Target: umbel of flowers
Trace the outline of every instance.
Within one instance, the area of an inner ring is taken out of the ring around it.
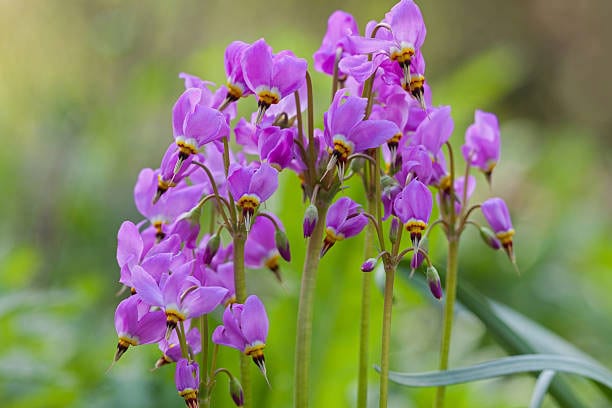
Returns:
[[[308,407],[313,305],[317,271],[328,250],[343,251],[343,241],[365,231],[361,321],[361,345],[356,372],[358,382],[357,407],[366,407],[369,333],[380,333],[380,407],[387,405],[392,299],[395,271],[405,257],[413,270],[423,270],[434,298],[443,298],[442,283],[425,245],[432,227],[440,227],[448,239],[444,325],[439,369],[447,369],[457,274],[458,239],[469,224],[477,227],[489,248],[503,248],[514,263],[513,240],[514,231],[506,205],[501,198],[492,198],[479,205],[469,204],[477,180],[469,173],[476,168],[489,184],[500,155],[500,134],[496,116],[479,110],[460,150],[467,165],[461,177],[456,174],[457,159],[449,142],[454,126],[450,106],[432,106],[423,53],[426,30],[419,7],[411,0],[401,0],[379,21],[368,22],[362,36],[352,15],[338,10],[331,15],[320,49],[314,53],[314,69],[331,76],[331,101],[322,118],[314,118],[314,99],[307,61],[286,50],[274,51],[263,38],[251,44],[235,41],[225,49],[226,85],[219,87],[190,74],[180,74],[185,86],[168,117],[174,135],[157,168],[141,170],[134,188],[134,201],[143,218],[137,225],[127,220],[119,228],[117,254],[121,282],[130,294],[116,307],[115,322],[118,338],[115,362],[131,348],[157,342],[161,354],[154,367],[175,366],[176,390],[190,408],[210,405],[214,384],[221,373],[229,378],[231,398],[239,406],[253,406],[250,375],[253,362],[267,380],[265,356],[269,323],[264,303],[245,286],[246,269],[268,268],[280,280],[284,261],[291,261],[290,246],[280,217],[264,210],[263,204],[276,194],[279,172],[294,172],[302,190],[305,203],[303,233],[307,240],[298,308],[295,363],[294,406]],[[385,271],[383,326],[379,332],[369,326],[370,271],[381,261]],[[240,374],[216,366],[218,347],[210,348],[209,343],[236,349],[240,359]],[[470,218],[479,207],[492,230],[481,226]],[[253,106],[251,117],[237,117],[237,103]],[[349,192],[363,187],[366,199],[362,204],[350,198]],[[436,406],[444,404],[444,387],[437,390]],[[439,217],[432,221],[433,205],[437,205]]]

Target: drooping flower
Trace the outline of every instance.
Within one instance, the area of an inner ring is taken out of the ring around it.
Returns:
[[[337,242],[356,235],[361,232],[368,222],[367,217],[361,213],[361,206],[347,197],[342,197],[329,207],[326,219],[326,226],[324,242],[320,255],[321,257]]]
[[[435,159],[443,145],[449,140],[454,128],[454,123],[451,114],[451,110],[450,106],[443,106],[435,108],[428,109],[428,116],[420,123],[413,136],[410,144],[417,145],[423,145],[431,155],[432,159]]]
[[[176,363],[175,380],[176,387],[180,396],[183,397],[188,408],[199,408],[198,392],[200,383],[199,368],[198,364],[194,361],[191,362],[184,358],[182,358]]]
[[[344,90],[339,90],[335,95],[329,109],[324,115],[325,126],[324,131],[325,140],[331,152],[331,157],[326,169],[330,170],[337,165],[339,178],[342,182],[346,161],[351,154],[359,153],[371,148],[378,147],[400,131],[396,124],[387,120],[364,120],[367,103],[367,99],[353,96],[346,96]]]
[[[514,264],[515,260],[513,249],[513,237],[515,233],[510,216],[509,211],[503,199],[495,197],[497,198],[490,198],[482,203],[481,208],[483,214],[488,223],[494,231],[497,238],[501,243],[504,249]]]
[[[281,255],[276,242],[276,228],[273,222],[265,216],[258,216],[253,224],[246,241],[245,246],[245,264],[247,267],[257,269],[265,266],[274,273],[280,283],[282,280],[280,273],[279,262]],[[278,226],[283,229],[282,224],[277,218],[270,214],[275,220]]]
[[[259,205],[268,199],[276,190],[278,186],[278,171],[265,162],[258,165],[253,162],[250,166],[246,167],[237,164],[230,166],[228,178],[229,189],[238,207],[242,210],[242,214],[247,230],[250,228],[252,217],[259,207]]]
[[[227,294],[228,290],[218,286],[203,287],[197,279],[191,275],[194,261],[190,261],[175,269],[172,274],[164,273],[161,277],[159,283],[139,266],[135,266],[132,275],[137,294],[146,302],[152,305],[161,307],[165,311],[167,328],[166,337],[168,337],[179,321],[184,321],[189,318],[197,317],[210,312],[218,306]]]
[[[251,357],[265,377],[266,371],[264,355],[263,351],[265,347],[269,326],[268,318],[263,304],[259,298],[255,295],[251,295],[246,300],[244,304],[232,304],[226,308],[223,317],[223,325],[216,328],[211,336],[214,343],[238,349],[246,355]]]
[[[395,213],[400,219],[411,236],[411,240],[416,248],[417,247],[424,231],[427,227],[433,206],[433,200],[431,192],[425,184],[415,179],[410,182],[395,199],[394,206]]]
[[[130,296],[118,304],[115,314],[115,326],[119,340],[118,341],[117,350],[114,359],[116,362],[125,352],[129,346],[134,346],[153,343],[158,341],[163,337],[166,320],[163,311],[148,311],[143,315],[139,317],[139,304],[142,300],[137,296]]]
[[[283,98],[299,89],[305,81],[307,62],[303,59],[296,57],[289,51],[283,51],[273,56],[271,48],[264,39],[260,39],[244,50],[242,57],[242,69],[246,83],[257,97],[259,114],[256,123],[259,123],[265,112],[271,105],[276,104]]]
[[[297,132],[295,128],[288,128],[282,129],[277,126],[269,126],[264,128],[258,128],[257,132],[258,148],[259,155],[262,162],[266,162],[279,171],[289,166],[294,157],[293,152],[294,139]]]
[[[153,199],[153,203],[156,203],[159,199],[169,188],[174,187],[193,171],[195,169],[190,166],[191,162],[195,155],[191,154],[182,160],[180,157],[180,150],[177,149],[175,143],[171,143],[163,156],[158,177],[158,184],[156,193]]]
[[[427,269],[426,274],[428,285],[433,296],[437,299],[441,299],[443,295],[440,278],[438,273],[436,269],[432,264]]]
[[[177,332],[175,330],[166,341],[165,337],[159,341],[158,346],[163,355],[155,363],[155,369],[167,364],[179,361],[182,357],[182,352],[180,347],[180,343]],[[201,335],[197,327],[189,327],[190,320],[185,323],[185,329],[186,333],[185,338],[188,350],[194,355],[201,352]]]
[[[313,55],[315,69],[320,72],[330,75],[334,75],[334,67],[344,56],[351,55],[350,50],[350,46],[347,40],[348,36],[359,34],[357,23],[352,15],[343,11],[337,10],[329,16],[326,34],[323,38],[321,46]],[[342,74],[339,77],[346,75]]]
[[[226,48],[224,56],[225,68],[227,79],[227,87],[228,89],[226,99],[229,102],[235,101],[243,97],[253,93],[246,84],[243,71],[242,60],[244,52],[250,45],[241,41],[234,41]]]
[[[492,172],[498,161],[500,156],[500,132],[497,118],[494,114],[478,110],[475,111],[475,122],[466,129],[465,139],[465,143],[462,147],[461,150],[466,161],[472,166],[478,167],[485,175],[489,181]]]
[[[229,135],[230,131],[225,116],[219,111],[208,106],[203,99],[205,95],[204,91],[199,88],[189,88],[178,99],[173,108],[173,129],[175,141],[179,149],[179,159],[184,161],[190,154],[195,154],[206,144],[222,138]]]

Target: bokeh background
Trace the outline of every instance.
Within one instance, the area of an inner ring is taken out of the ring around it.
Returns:
[[[394,2],[318,0],[308,2],[186,1],[0,1],[0,172],[2,179],[0,206],[0,399],[2,407],[183,407],[183,402],[175,393],[172,368],[148,371],[159,354],[155,345],[131,350],[107,373],[117,343],[112,318],[117,302],[116,232],[123,219],[141,220],[132,201],[133,184],[141,167],[157,167],[171,136],[171,108],[183,86],[177,75],[183,71],[223,84],[223,48],[236,38],[250,42],[263,36],[277,50],[288,48],[310,61],[325,31],[328,14],[339,8],[354,14],[362,28],[369,19],[380,19]],[[497,112],[502,126],[502,158],[494,177],[493,194],[506,198],[515,221],[517,254],[522,276],[517,276],[503,254],[486,250],[473,230],[466,234],[461,247],[461,276],[487,295],[505,303],[556,332],[610,368],[612,364],[612,230],[610,178],[612,171],[611,60],[607,41],[612,38],[611,1],[425,1],[419,1],[429,31],[423,50],[435,104],[452,104],[457,146],[476,108]],[[324,259],[316,295],[312,406],[352,407],[355,403],[361,252],[360,239],[337,244]],[[249,287],[266,301],[272,324],[266,354],[272,385],[270,391],[260,377],[255,378],[258,406],[283,407],[290,406],[296,307],[305,242],[300,236],[303,207],[296,176],[284,173],[279,193],[268,208],[277,211],[288,230],[295,261],[282,267],[286,283],[282,289],[267,271],[249,272]],[[441,328],[441,308],[403,281],[398,281],[393,328],[392,369],[410,371],[435,369]],[[454,407],[526,407],[535,380],[521,376],[450,388]],[[450,360],[454,367],[501,356],[505,353],[489,339],[483,326],[467,312],[459,313]],[[429,407],[434,390],[412,390],[392,386],[392,407]],[[372,363],[378,361],[382,297],[376,293],[373,306]],[[314,73],[319,122],[329,95],[329,78]],[[594,388],[580,379],[572,383],[589,406],[606,406]],[[435,233],[431,243],[435,264],[444,265],[444,247]],[[217,406],[231,406],[224,379],[216,386]],[[220,360],[229,367],[236,367],[237,351],[223,349]],[[481,177],[477,198],[486,198],[489,192]],[[375,401],[377,375],[371,371],[372,397]],[[253,99],[241,102],[247,110],[256,107]]]

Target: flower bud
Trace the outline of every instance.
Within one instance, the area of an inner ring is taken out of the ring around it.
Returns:
[[[290,262],[291,258],[289,242],[285,232],[280,229],[276,229],[275,236],[275,244],[280,254],[285,261]]]
[[[232,376],[229,381],[229,389],[231,397],[237,407],[242,407],[244,404],[244,395],[242,387],[240,383],[236,377]]]
[[[213,234],[210,238],[206,244],[205,249],[203,255],[203,263],[206,265],[210,264],[213,258],[216,254],[219,248],[220,244],[220,236],[217,234]]]
[[[389,234],[390,243],[395,244],[398,238],[399,231],[401,227],[399,219],[397,217],[393,217],[391,223]]]
[[[305,239],[311,236],[318,220],[318,211],[316,207],[312,203],[306,208],[303,224],[303,232]]]
[[[501,245],[499,241],[496,237],[492,230],[486,227],[480,227],[480,235],[484,242],[490,247],[495,250],[501,249]]]
[[[426,275],[430,290],[433,296],[437,299],[441,299],[443,295],[440,279],[439,275],[435,267],[432,265],[427,268]]]
[[[364,272],[370,272],[375,269],[374,268],[376,265],[377,260],[374,258],[368,258],[361,266],[361,271]]]

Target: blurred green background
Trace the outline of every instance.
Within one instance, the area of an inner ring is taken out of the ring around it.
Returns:
[[[132,188],[141,167],[157,167],[171,136],[171,107],[184,86],[177,76],[181,70],[223,84],[223,49],[233,40],[253,41],[263,36],[277,50],[288,48],[310,61],[324,34],[328,15],[339,7],[354,14],[362,28],[369,19],[380,19],[394,2],[338,1],[285,2],[159,1],[5,1],[0,1],[0,163],[3,196],[0,205],[0,405],[6,407],[182,407],[184,403],[175,393],[172,368],[149,372],[159,353],[154,345],[131,350],[107,373],[117,343],[113,320],[119,272],[115,261],[116,233],[123,219],[141,220],[132,201]],[[492,298],[502,301],[566,338],[610,368],[612,364],[612,230],[610,177],[612,173],[610,54],[605,52],[612,33],[612,3],[604,1],[424,1],[419,1],[429,31],[423,50],[435,104],[452,104],[455,123],[454,141],[458,147],[475,108],[497,112],[502,126],[502,158],[494,176],[493,194],[507,199],[516,227],[516,251],[522,275],[518,278],[503,254],[486,251],[474,231],[467,232],[461,246],[461,277]],[[355,396],[362,251],[359,239],[338,243],[323,260],[316,296],[312,379],[312,406],[352,407]],[[282,407],[290,406],[296,308],[304,243],[301,234],[302,203],[296,176],[284,173],[280,192],[268,208],[277,211],[288,230],[295,261],[282,266],[287,288],[280,288],[266,270],[249,272],[249,288],[265,299],[272,325],[266,354],[272,386],[270,391],[260,377],[255,378],[257,406]],[[393,325],[392,369],[402,371],[430,370],[436,368],[442,309],[403,282],[398,283]],[[449,388],[454,407],[526,407],[535,380],[521,376]],[[505,353],[487,337],[483,326],[467,312],[458,315],[450,365],[456,367],[501,356]],[[429,407],[434,390],[392,388],[391,407]],[[373,304],[372,363],[379,361],[381,299],[376,291]],[[319,115],[329,99],[329,78],[314,73]],[[593,387],[581,380],[573,382],[589,406],[605,406]],[[436,264],[444,264],[444,248],[439,234],[434,234],[430,247]],[[216,387],[218,406],[231,406],[224,378]],[[229,367],[236,367],[237,351],[223,349],[220,360]],[[490,194],[481,177],[476,198],[485,199]],[[376,399],[377,375],[371,371],[372,400]],[[251,99],[240,102],[247,110],[256,103]]]

